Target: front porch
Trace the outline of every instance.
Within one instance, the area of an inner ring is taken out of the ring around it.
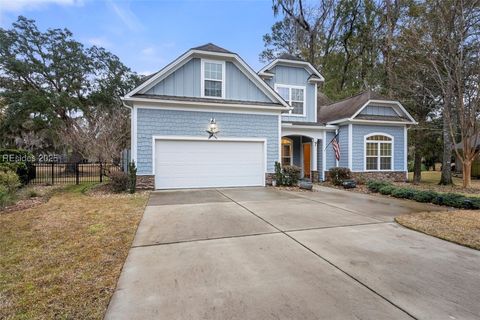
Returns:
[[[301,179],[317,182],[323,179],[322,161],[323,155],[322,140],[317,137],[291,134],[292,135],[283,135],[281,141],[281,162],[282,166],[289,165],[293,165],[301,168]]]

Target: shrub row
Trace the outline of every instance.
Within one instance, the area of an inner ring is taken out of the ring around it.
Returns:
[[[408,199],[425,203],[430,203],[464,209],[480,209],[480,198],[474,197],[468,197],[460,194],[450,193],[439,193],[427,190],[420,190],[409,188],[396,186],[389,182],[385,181],[372,180],[367,182],[367,186],[370,191],[386,195],[390,195],[396,198]]]
[[[17,189],[19,188],[21,184],[18,176],[15,172],[10,170],[6,171],[0,170],[0,209],[14,202]]]
[[[349,168],[337,167],[333,168],[329,168],[329,176],[333,184],[337,186],[341,186],[343,182],[343,181],[348,180],[352,178],[351,171]]]
[[[282,167],[280,163],[279,162],[275,162],[275,176],[276,184],[279,186],[283,185],[286,186],[292,186],[297,184],[300,177],[301,169],[300,167],[292,165],[286,165]]]

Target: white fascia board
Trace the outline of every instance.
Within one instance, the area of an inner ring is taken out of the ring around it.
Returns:
[[[336,126],[327,125],[325,126],[318,126],[298,125],[287,123],[282,123],[282,128],[289,129],[296,129],[315,130],[335,130],[339,128]]]
[[[398,106],[407,116],[411,122],[411,124],[418,124],[415,120],[408,112],[399,101],[393,100],[379,100],[371,99],[366,102],[350,119],[352,120],[356,117],[371,103],[388,104],[392,104]]]
[[[321,82],[324,82],[325,80],[324,78],[315,67],[308,62],[304,61],[299,61],[283,59],[275,59],[270,63],[262,68],[258,73],[259,74],[263,73],[273,67],[279,63],[280,63],[303,66],[303,67],[307,67],[307,70],[316,75],[320,78]]]
[[[184,101],[148,99],[149,98],[137,98],[133,97],[126,100],[138,106],[142,105],[142,107],[149,108],[193,111],[223,112],[228,110],[235,111],[235,113],[243,113],[262,112],[265,114],[273,114],[278,115],[285,111],[283,107],[277,107],[257,105],[237,104],[222,103],[217,105],[215,104],[204,102],[192,102]]]

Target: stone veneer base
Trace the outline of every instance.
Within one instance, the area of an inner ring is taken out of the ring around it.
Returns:
[[[143,190],[154,189],[155,184],[154,181],[154,175],[137,175],[137,179],[136,177],[137,182],[136,185],[137,189]]]
[[[401,171],[380,171],[378,172],[352,172],[353,179],[357,180],[366,180],[364,181],[373,180],[382,180],[398,182],[405,182],[407,179],[407,172]],[[326,180],[329,180],[329,173],[327,170],[325,173]]]

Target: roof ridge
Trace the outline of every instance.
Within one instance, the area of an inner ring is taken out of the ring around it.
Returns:
[[[330,106],[335,104],[341,102],[357,97],[366,93],[370,93],[373,91],[369,90],[364,90],[360,92],[348,97],[344,98],[340,100],[335,101],[325,106]]]

